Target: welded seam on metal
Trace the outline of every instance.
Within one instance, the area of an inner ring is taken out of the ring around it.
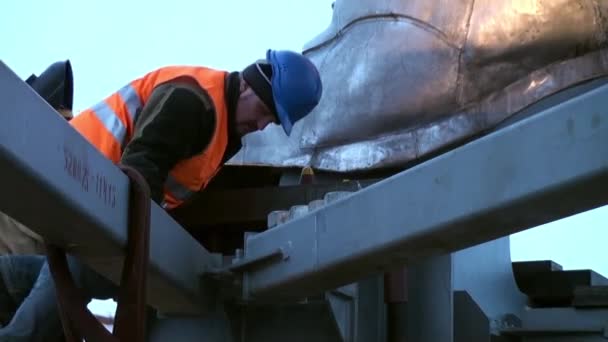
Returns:
[[[372,14],[359,17],[352,20],[345,25],[332,37],[316,45],[303,50],[303,55],[319,49],[327,45],[340,38],[355,25],[364,22],[382,20],[393,19],[393,21],[403,21],[408,22],[432,34],[441,40],[450,47],[458,50],[459,48],[455,43],[451,42],[447,35],[441,30],[435,26],[425,21],[409,15],[389,12],[390,13]]]
[[[457,94],[456,98],[459,104],[462,105],[462,92],[461,90],[463,74],[462,71],[464,60],[463,62],[465,48],[469,38],[470,30],[470,26],[476,1],[472,0],[469,7],[468,12],[469,10],[468,17],[466,23],[464,40],[461,47],[459,48],[458,57],[457,75],[456,86],[454,90]]]

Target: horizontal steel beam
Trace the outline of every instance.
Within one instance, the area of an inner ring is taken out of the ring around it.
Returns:
[[[531,309],[524,310],[521,319],[522,323],[521,327],[504,329],[502,333],[511,335],[522,336],[544,335],[551,334],[566,334],[587,333],[608,334],[608,309],[605,308],[592,310],[581,310],[569,307],[562,307],[560,308],[553,308]]]
[[[0,62],[0,190],[0,210],[19,221],[46,239],[60,245],[115,282],[119,281],[127,235],[128,200],[129,180],[119,169],[103,156],[6,66]],[[166,313],[180,313],[201,312],[207,299],[200,294],[199,276],[206,268],[219,266],[211,255],[158,206],[152,203],[149,280],[148,284],[149,304]]]
[[[608,182],[608,86],[601,86],[421,164],[357,192],[297,219],[247,238],[244,258],[255,258],[279,247],[286,253],[284,258],[244,272],[244,296],[260,299],[305,296],[345,284],[392,265],[405,264],[417,258],[451,252],[607,204]]]
[[[376,180],[363,180],[359,181],[349,181],[330,184],[315,184],[258,188],[253,188],[218,190],[210,190],[199,193],[192,202],[174,210],[171,214],[182,224],[189,227],[233,224],[256,223],[262,223],[264,227],[268,213],[277,210],[287,210],[292,206],[310,202],[317,199],[322,199],[326,193],[336,191],[355,191],[378,181]]]

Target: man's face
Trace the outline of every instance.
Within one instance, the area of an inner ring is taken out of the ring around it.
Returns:
[[[241,85],[241,91],[235,113],[235,128],[237,133],[241,136],[258,130],[262,130],[269,124],[277,121],[275,116],[247,84],[244,80]]]

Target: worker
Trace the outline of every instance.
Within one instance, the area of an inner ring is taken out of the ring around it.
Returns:
[[[149,183],[153,200],[168,209],[176,208],[205,187],[223,163],[232,157],[241,148],[241,137],[256,130],[261,130],[271,123],[280,123],[286,133],[290,133],[294,124],[312,110],[320,99],[322,91],[321,82],[316,68],[309,60],[300,54],[288,51],[268,51],[266,60],[251,64],[241,72],[229,73],[201,67],[166,67],[152,72],[130,83],[104,101],[76,116],[71,123],[77,130],[113,162],[119,162],[137,169]]]
[[[152,199],[166,209],[173,209],[188,201],[194,194],[204,189],[222,165],[241,149],[241,138],[248,133],[263,129],[271,123],[280,124],[287,135],[291,134],[294,124],[310,113],[319,102],[322,94],[322,84],[316,67],[304,56],[293,51],[268,50],[265,59],[253,63],[239,72],[227,72],[204,67],[180,66],[163,67],[131,82],[96,105],[75,116],[69,123],[103,154],[112,161],[132,167],[140,172],[150,187]],[[54,339],[61,330],[52,280],[49,273],[48,264],[44,261],[32,292],[23,301],[10,322],[0,330],[0,340],[21,341],[40,341]],[[68,256],[70,270],[75,274],[75,282],[85,291],[87,298],[109,299],[108,289],[115,286],[72,257]],[[24,264],[28,260],[15,260]],[[10,288],[10,284],[4,284],[4,288]]]

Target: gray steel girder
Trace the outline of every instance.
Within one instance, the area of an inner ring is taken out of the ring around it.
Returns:
[[[0,186],[2,190],[0,198],[0,209],[49,241],[62,246],[101,273],[115,282],[119,281],[127,235],[128,200],[129,186],[127,177],[110,161],[104,157],[46,103],[25,83],[0,61]],[[198,279],[200,274],[208,268],[218,266],[213,257],[158,206],[152,202],[151,222],[150,265],[148,288],[148,303],[164,312],[173,313],[201,312],[208,298],[202,295]]]
[[[273,250],[281,249],[284,257],[244,272],[244,297],[276,299],[308,295],[349,283],[366,275],[392,265],[405,264],[420,257],[443,254],[494,239],[600,206],[608,202],[608,85],[603,85],[405,171],[298,218],[261,233],[247,237],[245,244],[245,260],[254,259]]]

